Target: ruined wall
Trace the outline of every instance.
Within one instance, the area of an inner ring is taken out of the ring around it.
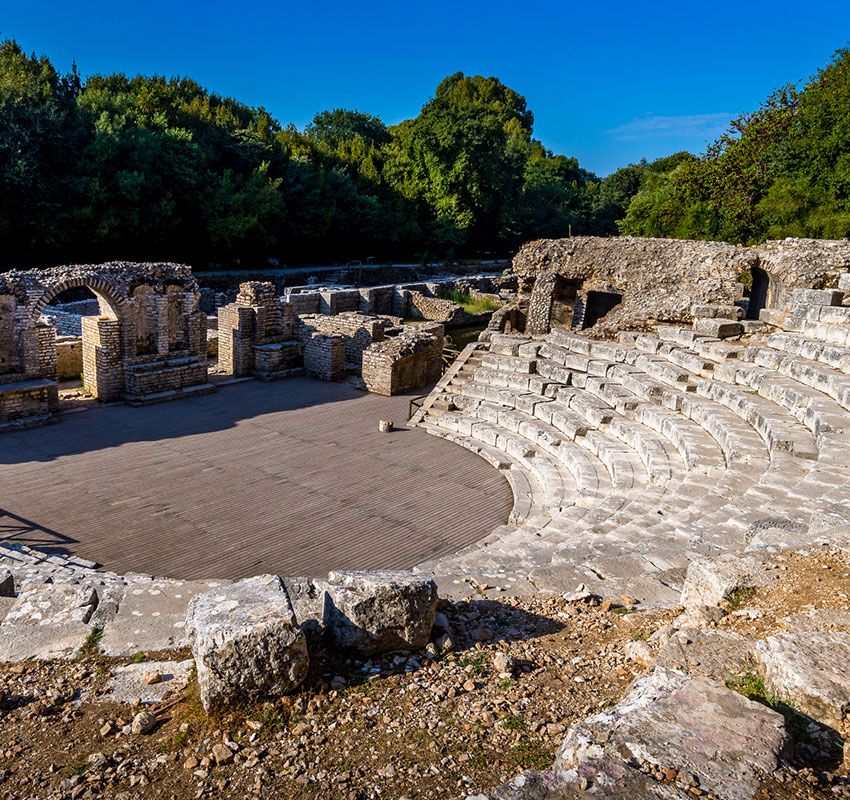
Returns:
[[[12,270],[0,275],[0,371],[15,377],[19,384],[41,378],[55,382],[59,365],[55,328],[41,317],[49,319],[49,303],[65,290],[86,287],[97,296],[96,310],[89,300],[81,309],[97,315],[78,318],[82,337],[82,368],[85,386],[100,399],[146,400],[139,392],[155,394],[157,401],[178,395],[189,387],[206,387],[205,316],[197,309],[199,290],[189,267],[174,264],[114,262],[100,265],[73,265],[40,270]],[[148,392],[142,386],[154,387]]]
[[[362,377],[368,391],[388,396],[403,393],[433,383],[439,379],[441,373],[440,360],[442,349],[442,337],[423,331],[409,331],[401,335],[376,343],[366,350],[363,355]]]
[[[534,241],[523,245],[513,261],[513,269],[522,286],[532,283],[527,332],[540,333],[549,330],[552,302],[561,282],[578,281],[583,296],[592,291],[622,293],[623,301],[591,329],[591,334],[600,334],[621,329],[639,329],[651,326],[656,322],[690,322],[690,307],[697,304],[732,305],[743,297],[743,287],[739,280],[747,270],[762,269],[769,274],[771,285],[768,306],[780,305],[790,300],[790,290],[796,287],[836,287],[841,271],[850,267],[850,241],[829,241],[789,239],[748,248],[725,243],[625,237],[613,238],[575,237],[566,239]]]
[[[83,371],[82,348],[82,336],[56,338],[56,371],[58,380],[70,380],[80,378]]]
[[[303,359],[304,367],[310,375],[321,380],[332,381],[340,380],[345,377],[346,356],[345,349],[345,338],[340,335],[331,335],[320,333],[311,333],[304,343]]]
[[[345,346],[347,363],[359,368],[362,361],[363,352],[374,342],[384,340],[385,330],[392,325],[391,320],[383,317],[366,315],[356,312],[345,312],[335,315],[300,315],[300,323],[306,330],[332,334],[340,334],[346,337]]]

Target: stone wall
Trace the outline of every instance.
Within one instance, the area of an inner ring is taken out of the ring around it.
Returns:
[[[238,377],[253,375],[266,381],[284,377],[302,366],[303,344],[295,336],[296,316],[294,308],[279,298],[271,282],[246,282],[241,285],[235,302],[219,309],[217,342],[219,371]]]
[[[528,315],[528,333],[544,333],[550,329],[553,301],[564,283],[575,282],[582,296],[591,291],[621,293],[623,300],[591,329],[591,334],[602,334],[619,329],[645,329],[659,322],[689,322],[692,305],[732,305],[743,299],[744,286],[739,281],[748,271],[762,269],[769,275],[772,284],[767,305],[780,305],[790,300],[790,289],[801,287],[836,287],[842,272],[850,267],[850,241],[824,241],[792,239],[751,247],[723,243],[625,237],[612,238],[574,237],[566,239],[533,241],[523,245],[513,261],[513,270],[521,285],[533,284]]]
[[[332,381],[340,380],[345,377],[346,355],[346,346],[345,337],[338,335],[331,335],[320,333],[311,333],[304,343],[303,361],[304,366],[309,374],[321,380]]]
[[[362,377],[368,391],[388,396],[403,393],[433,383],[439,379],[441,374],[441,356],[443,345],[443,336],[423,330],[409,330],[401,335],[374,344],[363,353]]]
[[[344,312],[336,315],[300,315],[300,325],[308,332],[320,332],[330,334],[340,334],[345,336],[346,362],[354,368],[360,368],[363,353],[373,342],[382,341],[385,337],[385,330],[392,325],[392,321],[385,317],[363,314],[356,312]]]
[[[76,337],[62,337],[56,339],[56,371],[58,380],[73,380],[81,377],[83,370],[82,345],[82,336]]]

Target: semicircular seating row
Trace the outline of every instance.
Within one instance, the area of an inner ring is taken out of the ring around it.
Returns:
[[[655,334],[622,333],[618,343],[596,341],[559,329],[544,337],[494,335],[489,344],[473,343],[461,357],[468,366],[441,388],[444,403],[432,403],[419,423],[428,431],[472,450],[503,471],[513,490],[514,504],[509,523],[453,556],[417,565],[440,580],[448,593],[481,583],[517,592],[540,590],[568,591],[582,583],[609,598],[622,593],[649,603],[676,604],[687,564],[695,558],[754,547],[799,545],[825,536],[835,515],[850,527],[850,308],[828,307],[827,321],[795,325],[799,332],[786,331],[730,343],[675,327],[660,327]]]

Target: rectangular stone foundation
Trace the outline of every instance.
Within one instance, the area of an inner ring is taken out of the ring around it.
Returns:
[[[35,378],[0,384],[0,431],[31,427],[53,421],[52,411],[58,409],[58,390],[56,382],[45,378]]]

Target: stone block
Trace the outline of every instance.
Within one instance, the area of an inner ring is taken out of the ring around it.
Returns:
[[[844,292],[831,289],[793,289],[790,294],[790,305],[799,306],[841,306]]]
[[[77,657],[93,628],[90,623],[98,603],[98,595],[94,585],[88,582],[68,581],[31,580],[24,583],[17,598],[0,625],[0,661],[14,662],[32,659],[44,660]]]
[[[845,735],[850,734],[848,715],[850,711],[850,634],[839,632],[783,633],[757,643],[757,657],[763,670],[766,689],[797,710]]]
[[[15,585],[12,573],[7,569],[0,568],[0,597],[14,597],[14,589]]]
[[[130,704],[140,703],[149,704],[159,702],[167,692],[178,690],[188,684],[194,662],[190,659],[179,661],[154,661],[121,665],[114,669],[108,683],[104,694],[97,697],[98,702],[116,702]]]
[[[709,629],[685,629],[677,632],[663,645],[657,656],[656,665],[681,671],[693,676],[707,677],[723,682],[732,674],[744,671],[752,667],[755,661],[756,640],[731,631],[724,631]]]
[[[325,610],[325,622],[338,647],[354,649],[364,654],[371,654],[399,650],[419,650],[427,644],[435,618],[438,599],[436,585],[432,580],[406,572],[378,572],[336,571],[329,573],[327,589],[330,601]]]
[[[309,664],[306,637],[298,625],[288,595],[280,578],[270,575],[261,575],[239,581],[221,588],[195,596],[190,603],[187,615],[187,627],[196,664],[202,704],[207,712],[243,702],[249,702],[267,695],[280,695],[296,689],[306,677]]]
[[[693,328],[694,332],[698,334],[720,339],[741,335],[743,332],[743,326],[736,320],[720,318],[700,318],[694,319]]]
[[[733,591],[757,586],[764,582],[761,560],[754,555],[728,554],[722,556],[692,561],[688,566],[680,601],[685,607],[718,605]]]
[[[659,667],[636,681],[620,703],[571,727],[557,753],[554,765],[555,770],[579,769],[609,759],[619,760],[626,764],[650,763],[660,768],[673,769],[682,779],[698,775],[700,791],[728,800],[750,800],[756,796],[764,777],[776,769],[781,758],[787,755],[790,744],[781,715],[730,690],[710,679],[689,676],[677,671]]]

